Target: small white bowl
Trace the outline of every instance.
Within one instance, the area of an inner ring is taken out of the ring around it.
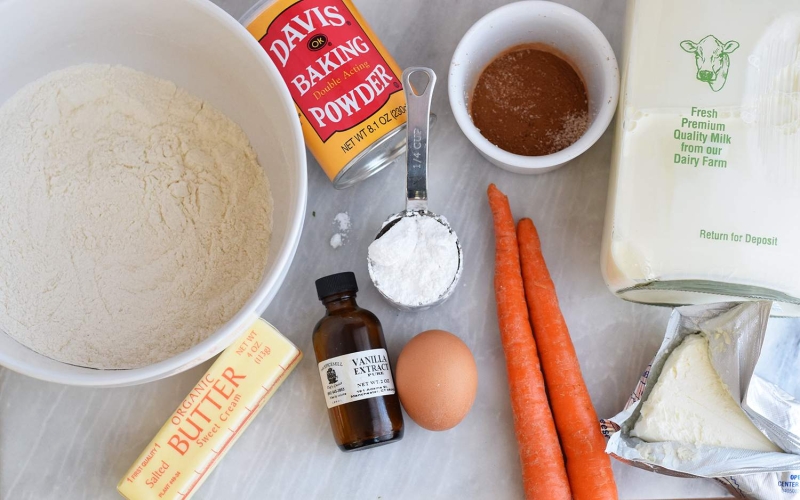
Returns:
[[[520,1],[499,8],[487,14],[472,26],[459,43],[451,61],[448,86],[449,98],[453,113],[462,131],[483,156],[499,167],[512,172],[527,174],[548,172],[555,169],[586,151],[601,137],[614,115],[619,95],[619,72],[616,58],[610,44],[600,30],[587,17],[572,9],[549,1]],[[474,125],[469,112],[469,100],[481,72],[496,56],[513,47],[532,43],[543,43],[555,48],[566,56],[578,69],[587,87],[591,123],[582,137],[570,146],[553,154],[542,156],[526,156],[510,153],[496,146],[486,139]]]

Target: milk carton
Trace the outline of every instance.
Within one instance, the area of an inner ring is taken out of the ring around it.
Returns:
[[[676,304],[716,302],[737,297],[775,300],[773,314],[800,315],[800,0],[629,0],[623,64],[623,84],[618,117],[602,257],[603,274],[610,289],[624,299],[645,303]]]

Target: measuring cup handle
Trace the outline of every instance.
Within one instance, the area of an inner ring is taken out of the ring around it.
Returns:
[[[433,70],[425,67],[410,67],[403,72],[402,81],[407,103],[407,151],[406,155],[407,163],[407,210],[427,210],[427,173],[429,128],[432,93],[436,82],[436,76]],[[412,75],[419,72],[425,73],[428,77],[428,82],[423,92],[418,94],[413,88],[410,80]]]

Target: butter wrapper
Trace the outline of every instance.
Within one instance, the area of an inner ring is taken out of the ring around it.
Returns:
[[[259,317],[242,337],[224,351],[178,407],[119,482],[117,489],[121,495],[130,500],[165,500],[176,499],[187,500],[197,489],[300,360],[303,354],[270,324]]]
[[[765,408],[786,409],[786,405],[794,407],[796,402],[787,393],[777,394],[777,389],[754,373],[760,354],[771,306],[770,302],[744,302],[680,307],[672,312],[664,340],[653,361],[646,369],[623,411],[612,418],[601,421],[602,432],[609,438],[606,452],[628,465],[672,476],[714,478],[740,498],[798,500],[797,490],[783,488],[795,478],[800,482],[800,475],[783,471],[800,470],[796,431],[800,432],[766,412]],[[709,340],[712,364],[731,394],[754,425],[785,452],[765,452],[673,442],[647,443],[629,434],[639,417],[642,403],[646,401],[669,355],[689,334],[704,333]]]

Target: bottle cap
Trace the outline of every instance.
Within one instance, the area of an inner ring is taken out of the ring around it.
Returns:
[[[332,295],[345,292],[357,292],[358,288],[354,272],[343,272],[323,277],[315,281],[318,297],[321,300]]]

